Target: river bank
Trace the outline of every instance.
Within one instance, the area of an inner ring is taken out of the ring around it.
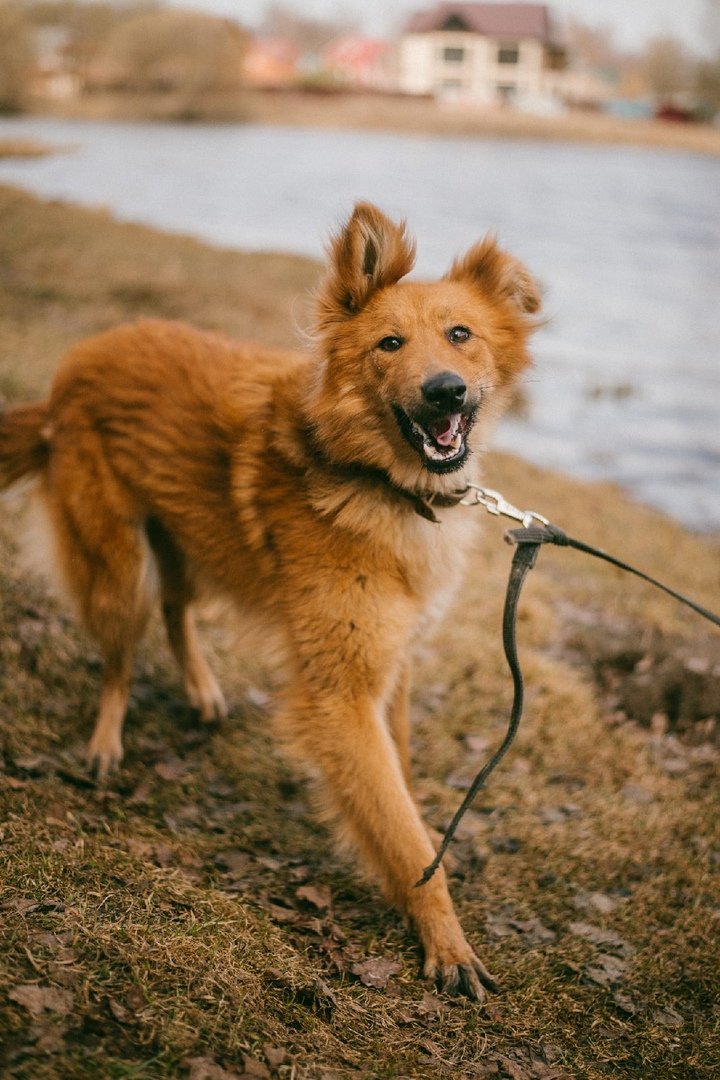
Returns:
[[[418,97],[383,94],[246,89],[236,94],[219,94],[196,101],[190,109],[184,96],[168,94],[152,97],[127,94],[98,94],[60,103],[36,103],[34,113],[71,119],[195,122],[243,122],[337,130],[368,130],[410,134],[487,138],[530,139],[650,147],[711,155],[720,155],[720,128],[712,125],[655,120],[626,120],[590,110],[571,109],[558,116],[538,116],[503,107],[490,108]]]
[[[573,552],[543,551],[522,598],[519,638],[527,686],[526,714],[517,744],[477,802],[454,849],[459,867],[451,882],[463,924],[502,986],[483,1008],[441,998],[418,979],[420,957],[399,921],[331,848],[326,833],[313,820],[308,782],[272,750],[267,721],[273,686],[217,612],[203,621],[203,637],[231,703],[229,721],[204,727],[186,706],[156,623],[138,659],[123,768],[108,788],[98,788],[84,770],[81,755],[97,699],[100,665],[73,623],[22,563],[16,543],[15,509],[4,503],[0,529],[0,901],[8,932],[0,951],[0,1071],[19,1080],[94,1079],[99,1074],[175,1078],[379,1076],[600,1080],[610,1072],[637,1080],[710,1080],[717,1068],[717,996],[720,839],[718,835],[717,640],[673,601]],[[160,315],[280,345],[295,344],[298,314],[321,269],[312,259],[230,251],[0,187],[0,391],[4,404],[42,397],[61,353],[74,341],[123,320]],[[442,829],[473,773],[502,736],[512,693],[498,633],[509,559],[502,523],[488,518],[452,617],[418,659],[413,703],[416,788],[428,822]],[[583,484],[502,453],[487,456],[488,485],[719,609],[718,548],[656,512],[632,503],[611,485]],[[667,651],[679,660],[686,679],[660,694]]]

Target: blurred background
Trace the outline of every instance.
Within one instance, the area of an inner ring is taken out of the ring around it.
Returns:
[[[546,4],[330,0],[191,0],[161,3],[0,0],[0,182],[23,186],[41,195],[109,209],[116,217],[200,237],[222,246],[321,256],[325,238],[359,198],[374,200],[390,215],[406,217],[419,240],[418,274],[436,275],[489,228],[526,263],[542,282],[549,323],[537,338],[537,365],[498,435],[499,443],[534,462],[589,478],[615,480],[643,502],[660,507],[696,530],[718,531],[720,519],[720,0],[635,0],[556,0]]]

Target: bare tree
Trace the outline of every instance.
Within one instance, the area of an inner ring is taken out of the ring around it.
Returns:
[[[98,61],[99,76],[115,86],[145,93],[174,90],[195,94],[238,87],[241,83],[245,36],[239,27],[230,21],[196,12],[179,10],[153,10],[140,12],[122,21],[111,30]]]
[[[658,100],[668,100],[677,94],[691,89],[693,84],[693,65],[692,60],[684,46],[672,36],[661,36],[651,40],[645,48],[642,59],[644,71],[651,89]]]
[[[701,61],[697,64],[695,75],[695,93],[702,115],[709,119],[720,113],[720,49],[713,58]]]
[[[339,18],[330,20],[307,18],[282,3],[271,3],[267,8],[261,29],[266,34],[291,40],[297,45],[300,55],[311,65],[318,62],[323,50],[335,39],[356,29],[356,24],[347,19]]]
[[[574,18],[567,21],[564,27],[564,37],[573,60],[589,70],[596,71],[615,67],[618,61],[618,52],[614,39],[612,27],[605,25],[590,25]]]
[[[34,56],[31,32],[21,4],[11,0],[0,0],[0,111],[5,113],[22,111],[29,92]]]

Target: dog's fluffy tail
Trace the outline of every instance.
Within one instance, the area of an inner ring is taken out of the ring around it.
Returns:
[[[28,479],[42,471],[46,466],[49,450],[47,431],[49,416],[47,404],[41,403],[12,408],[0,416],[0,490],[6,489],[24,479]]]

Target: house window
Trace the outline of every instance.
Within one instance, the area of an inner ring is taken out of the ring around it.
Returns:
[[[445,63],[458,64],[463,62],[465,58],[465,49],[461,47],[445,47],[443,50],[443,59]]]
[[[515,101],[517,94],[517,86],[513,84],[497,84],[497,94],[499,99],[502,103],[507,105],[511,104]]]
[[[498,64],[517,64],[519,61],[519,45],[516,43],[503,43],[498,47],[497,60]]]

